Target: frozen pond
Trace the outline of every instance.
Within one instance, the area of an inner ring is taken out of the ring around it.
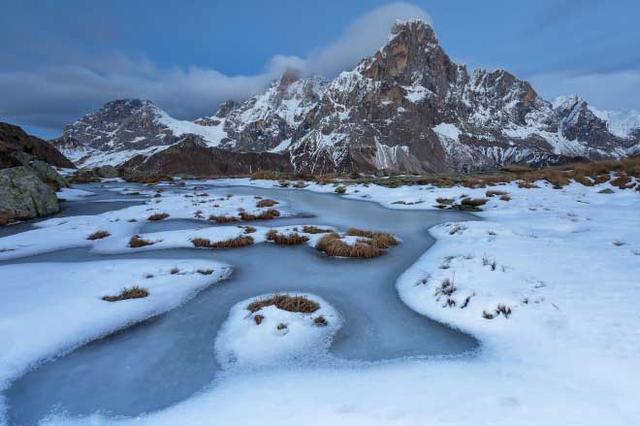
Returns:
[[[297,190],[271,190],[242,187],[220,189],[221,193],[254,194],[285,201],[296,210],[311,214],[314,218],[289,218],[269,221],[267,225],[320,224],[345,228],[350,226],[392,232],[402,239],[402,243],[380,258],[370,260],[326,258],[310,247],[287,247],[263,244],[232,250],[171,249],[123,255],[97,255],[85,249],[70,249],[1,263],[53,261],[59,262],[125,258],[212,258],[229,264],[235,269],[230,279],[208,289],[178,309],[87,345],[53,361],[44,364],[16,381],[6,393],[10,425],[34,425],[51,411],[63,411],[73,415],[84,415],[100,411],[115,415],[133,415],[160,409],[185,399],[210,385],[221,372],[213,352],[214,339],[231,306],[244,299],[268,292],[300,291],[316,294],[331,303],[342,315],[344,322],[330,349],[331,357],[313,361],[342,368],[367,368],[377,361],[409,357],[425,357],[460,354],[477,348],[475,339],[415,313],[402,303],[395,289],[395,280],[434,242],[427,232],[428,228],[441,222],[465,220],[472,216],[453,212],[390,210],[369,202],[350,200],[333,195]],[[68,202],[64,214],[93,214],[111,204],[113,209],[123,208],[120,202],[96,202],[88,200]],[[202,222],[183,220],[167,221],[146,224],[143,232],[202,226]],[[101,198],[121,198],[102,192]],[[86,187],[94,192],[98,187]]]

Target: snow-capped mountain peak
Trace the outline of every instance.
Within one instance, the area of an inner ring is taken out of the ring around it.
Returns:
[[[148,101],[124,100],[112,102],[67,127],[57,146],[75,153],[72,158],[85,157],[79,162],[115,161],[135,153],[155,152],[175,143],[181,135],[193,134],[207,145],[233,151],[274,152],[288,154],[294,170],[314,173],[360,171],[375,171],[382,168],[400,172],[463,171],[494,168],[509,163],[552,164],[578,158],[617,158],[640,151],[640,113],[623,114],[599,111],[577,96],[566,97],[549,102],[540,97],[531,85],[505,70],[476,69],[470,74],[465,66],[454,62],[441,47],[432,26],[418,19],[395,23],[387,43],[352,69],[327,82],[316,76],[302,77],[292,70],[285,73],[262,92],[244,101],[223,103],[214,115],[191,122],[176,120]]]

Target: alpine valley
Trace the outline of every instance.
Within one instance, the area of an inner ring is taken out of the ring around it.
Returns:
[[[395,173],[460,172],[490,170],[509,164],[544,166],[584,160],[616,159],[640,154],[640,113],[620,114],[599,111],[577,96],[560,98],[552,102],[542,99],[530,84],[503,70],[490,71],[478,69],[470,73],[465,66],[453,62],[440,45],[431,26],[419,20],[396,23],[387,44],[355,67],[328,81],[316,76],[301,76],[293,71],[287,72],[262,93],[241,102],[224,102],[214,115],[191,121],[176,120],[150,101],[136,99],[116,100],[66,126],[63,135],[51,142],[78,166],[114,165],[133,172],[196,175],[244,174],[263,169],[315,174],[383,171]]]

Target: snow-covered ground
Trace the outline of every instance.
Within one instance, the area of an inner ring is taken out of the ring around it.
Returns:
[[[606,183],[592,187],[573,184],[559,190],[539,181],[538,188],[521,189],[514,183],[479,189],[420,186],[385,188],[374,185],[347,185],[346,197],[371,200],[393,209],[428,209],[438,204],[437,198],[485,197],[487,190],[508,192],[508,197],[493,195],[477,214],[482,220],[439,225],[429,231],[439,241],[397,280],[396,286],[403,301],[413,310],[476,336],[483,345],[477,356],[451,359],[397,360],[360,367],[330,368],[272,368],[224,377],[214,387],[168,409],[131,419],[111,419],[98,415],[76,419],[53,417],[46,424],[128,424],[145,425],[204,424],[280,425],[284,424],[329,425],[635,425],[640,417],[637,395],[640,391],[640,201],[640,191],[621,190]],[[234,184],[277,188],[277,182],[236,179],[214,181],[221,185]],[[243,305],[233,307],[228,328],[248,320],[237,312]],[[311,184],[305,190],[334,193],[335,186]]]
[[[178,306],[204,288],[227,277],[231,268],[218,262],[197,260],[117,260],[71,263],[26,263],[0,266],[3,294],[0,302],[0,389],[4,389],[9,382],[37,363],[70,350],[87,342]],[[138,286],[147,290],[149,295],[143,298],[111,302],[104,301],[101,297],[117,295],[125,288],[129,288]]]
[[[311,313],[290,312],[273,306],[266,306],[252,313],[247,309],[250,303],[270,298],[271,294],[262,295],[238,303],[231,308],[229,316],[218,333],[215,343],[216,356],[224,368],[264,366],[282,364],[300,358],[319,358],[326,354],[332,338],[341,325],[341,317],[325,300],[317,296],[302,293],[290,294],[290,296],[301,296],[318,304],[318,309]],[[325,322],[320,324],[313,322],[318,318],[323,318]]]
[[[105,250],[116,246],[125,248],[129,239],[148,221],[154,219],[153,215],[167,214],[165,219],[193,219],[205,222],[211,216],[220,216],[238,219],[241,212],[256,215],[271,209],[277,209],[283,217],[292,213],[283,202],[271,207],[257,207],[261,199],[253,196],[234,196],[230,194],[212,194],[195,190],[192,195],[167,192],[151,192],[154,196],[143,204],[95,215],[86,215],[54,218],[35,223],[35,229],[5,237],[0,239],[0,260],[6,260],[68,248],[83,247],[99,247],[104,246]],[[92,234],[100,231],[108,232],[108,236],[98,239],[88,239]],[[149,196],[149,192],[141,191],[140,195]],[[127,190],[123,194],[135,194]]]

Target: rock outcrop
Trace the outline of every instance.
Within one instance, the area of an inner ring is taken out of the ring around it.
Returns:
[[[0,170],[0,225],[6,224],[10,221],[28,219],[49,215],[59,211],[59,204],[55,193],[51,187],[43,182],[34,170],[26,166],[17,166]]]
[[[0,168],[15,167],[15,166],[26,165],[33,160],[38,160],[46,162],[56,167],[69,168],[75,168],[74,164],[69,160],[48,142],[34,136],[28,134],[19,127],[4,122],[0,122]]]

